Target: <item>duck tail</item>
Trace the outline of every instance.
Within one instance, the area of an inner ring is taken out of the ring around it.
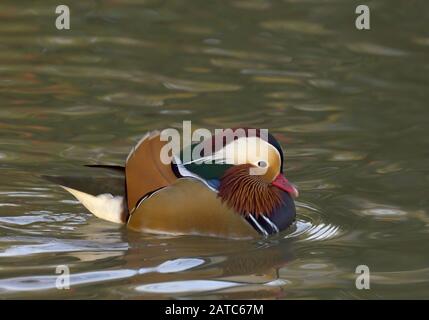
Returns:
[[[122,224],[126,223],[128,216],[128,211],[124,193],[119,191],[119,187],[124,190],[123,178],[94,178],[46,176],[42,176],[42,178],[59,185],[74,196],[84,207],[98,218],[112,222]],[[112,195],[112,192],[120,195]]]
[[[64,186],[60,186],[64,189],[70,193],[89,211],[97,217],[104,220],[112,222],[121,224],[125,224],[128,216],[125,199],[121,196],[114,196],[108,193],[95,196],[75,189]]]
[[[89,165],[83,165],[86,167],[91,168],[106,169],[112,171],[116,171],[116,172],[125,174],[125,168],[124,166],[114,165],[93,164],[87,164]]]

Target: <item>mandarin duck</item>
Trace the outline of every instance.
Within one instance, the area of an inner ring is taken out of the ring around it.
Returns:
[[[255,135],[249,135],[250,130],[245,128],[245,135],[238,138],[234,134],[236,129],[226,129],[220,144],[214,143],[218,135],[187,146],[193,150],[203,150],[202,146],[209,146],[211,158],[205,155],[187,162],[181,160],[186,147],[168,163],[162,161],[160,154],[168,142],[163,140],[159,131],[152,131],[145,135],[131,151],[126,160],[125,166],[107,165],[87,165],[91,170],[106,169],[118,172],[120,176],[115,178],[92,180],[87,177],[44,177],[58,184],[70,193],[93,214],[99,218],[124,225],[130,230],[150,233],[184,235],[201,235],[218,237],[243,239],[274,234],[286,229],[294,222],[296,214],[293,198],[298,196],[298,189],[283,176],[283,152],[279,143],[272,135],[268,133],[268,139],[262,139],[258,128]],[[256,154],[249,151],[250,142],[254,144],[255,140],[261,144],[265,144],[267,152]],[[251,174],[250,169],[262,169],[261,174]],[[207,159],[217,159],[208,163]],[[231,140],[227,135],[234,135]]]

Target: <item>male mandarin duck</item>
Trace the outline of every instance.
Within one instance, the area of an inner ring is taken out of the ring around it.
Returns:
[[[151,233],[185,235],[200,235],[231,238],[255,238],[261,235],[266,236],[282,231],[289,227],[294,220],[296,215],[293,198],[298,196],[298,189],[283,176],[283,153],[279,143],[272,135],[268,133],[268,139],[262,139],[258,128],[253,130],[256,134],[251,135],[249,129],[245,129],[245,135],[238,138],[235,134],[235,129],[226,129],[220,143],[214,143],[217,135],[190,146],[192,150],[210,145],[211,159],[218,160],[210,163],[206,155],[186,162],[181,161],[184,150],[169,163],[163,162],[160,155],[167,142],[162,139],[159,131],[148,132],[131,151],[124,166],[90,165],[88,167],[106,168],[121,172],[122,178],[114,184],[98,182],[95,188],[88,183],[76,183],[79,179],[55,177],[46,177],[52,181],[58,183],[73,195],[94,215],[105,220],[126,225],[131,230]],[[266,145],[267,151],[259,154],[251,153],[249,147],[255,141]],[[263,169],[260,174],[251,174],[252,169]],[[232,139],[227,135],[234,135]],[[229,158],[234,160],[225,161]]]

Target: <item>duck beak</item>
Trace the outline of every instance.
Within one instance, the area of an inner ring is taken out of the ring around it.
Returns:
[[[272,185],[290,194],[292,198],[296,198],[300,195],[299,194],[297,187],[293,184],[288,181],[283,174],[280,173],[274,180],[272,183]]]

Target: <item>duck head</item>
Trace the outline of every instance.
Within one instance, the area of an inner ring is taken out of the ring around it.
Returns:
[[[252,215],[257,218],[261,216],[271,216],[278,220],[281,215],[295,216],[295,208],[292,200],[298,196],[298,189],[285,178],[283,171],[283,152],[279,143],[272,135],[268,133],[264,138],[259,129],[230,129],[228,133],[222,132],[223,138],[219,139],[219,135],[215,135],[210,139],[190,147],[199,152],[200,158],[181,164],[189,171],[208,182],[218,193],[218,197],[236,212],[246,217]],[[237,130],[243,130],[244,134],[237,134]]]

